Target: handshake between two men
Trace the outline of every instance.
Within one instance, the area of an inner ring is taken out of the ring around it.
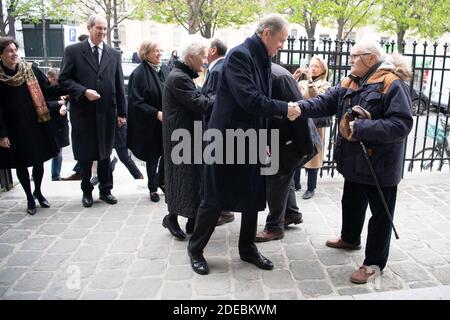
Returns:
[[[288,105],[288,112],[287,116],[290,121],[294,121],[296,119],[301,115],[301,110],[297,102],[289,102]]]

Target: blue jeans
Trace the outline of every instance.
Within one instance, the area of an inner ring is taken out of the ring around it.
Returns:
[[[59,179],[62,165],[62,149],[60,149],[56,156],[52,158],[51,169],[51,173],[52,179]]]

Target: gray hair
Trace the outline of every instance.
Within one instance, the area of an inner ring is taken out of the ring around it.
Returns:
[[[87,23],[87,27],[89,28],[94,26],[95,24],[96,19],[99,18],[104,19],[106,22],[106,18],[103,16],[99,14],[91,14],[93,15],[89,16]]]
[[[191,36],[191,38],[187,45],[183,48],[181,56],[181,61],[185,61],[187,56],[191,55],[193,56],[198,55],[200,54],[202,50],[208,50],[209,46],[208,42],[204,38],[196,36]]]
[[[273,13],[265,16],[260,20],[257,27],[255,32],[261,36],[264,30],[264,29],[268,28],[271,32],[271,34],[277,33],[277,32],[281,31],[284,27],[288,27],[289,25],[288,21],[280,15],[278,14],[273,14]]]
[[[369,53],[374,53],[377,57],[378,62],[383,61],[385,57],[385,54],[382,49],[379,43],[379,42],[374,39],[369,38],[365,38],[356,42],[353,48],[357,48],[361,50],[362,51]]]
[[[155,48],[160,43],[144,40],[141,44],[138,51],[138,55],[141,61],[145,61],[147,58],[146,59],[147,54]]]
[[[227,45],[221,40],[216,38],[216,39],[213,40],[210,45],[210,48],[212,48],[216,47],[218,56],[221,57],[225,56],[227,51]]]

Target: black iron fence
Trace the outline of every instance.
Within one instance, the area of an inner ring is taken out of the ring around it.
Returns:
[[[450,61],[447,44],[441,45],[435,43],[431,45],[426,42],[422,44],[415,42],[409,45],[402,43],[399,51],[396,42],[380,42],[386,53],[401,52],[411,64],[413,76],[409,84],[413,103],[414,127],[407,140],[404,157],[404,168],[408,171],[421,171],[444,170],[450,171],[450,149],[448,138],[450,131],[450,121],[449,117],[450,103],[449,99],[450,89]],[[273,60],[293,73],[298,67],[307,65],[313,55],[319,55],[327,61],[329,71],[328,79],[334,86],[350,72],[350,53],[355,41],[323,39],[318,40],[302,38],[297,39],[289,37],[284,47]],[[324,148],[325,153],[324,164],[320,174],[326,173],[334,176],[336,167],[333,158],[333,152],[337,130],[337,124],[334,118],[333,122],[327,131],[327,136]]]

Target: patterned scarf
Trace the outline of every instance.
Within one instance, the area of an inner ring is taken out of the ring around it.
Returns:
[[[0,67],[0,81],[7,85],[17,87],[22,85],[26,82],[29,92],[36,110],[38,121],[40,123],[45,122],[50,120],[50,114],[42,92],[38,82],[33,72],[32,68],[32,64],[21,60],[18,64],[18,69],[16,73],[12,76],[6,75],[2,67]]]
[[[150,62],[147,59],[147,63],[158,73],[159,72],[161,67],[161,63],[157,64],[154,64]]]

